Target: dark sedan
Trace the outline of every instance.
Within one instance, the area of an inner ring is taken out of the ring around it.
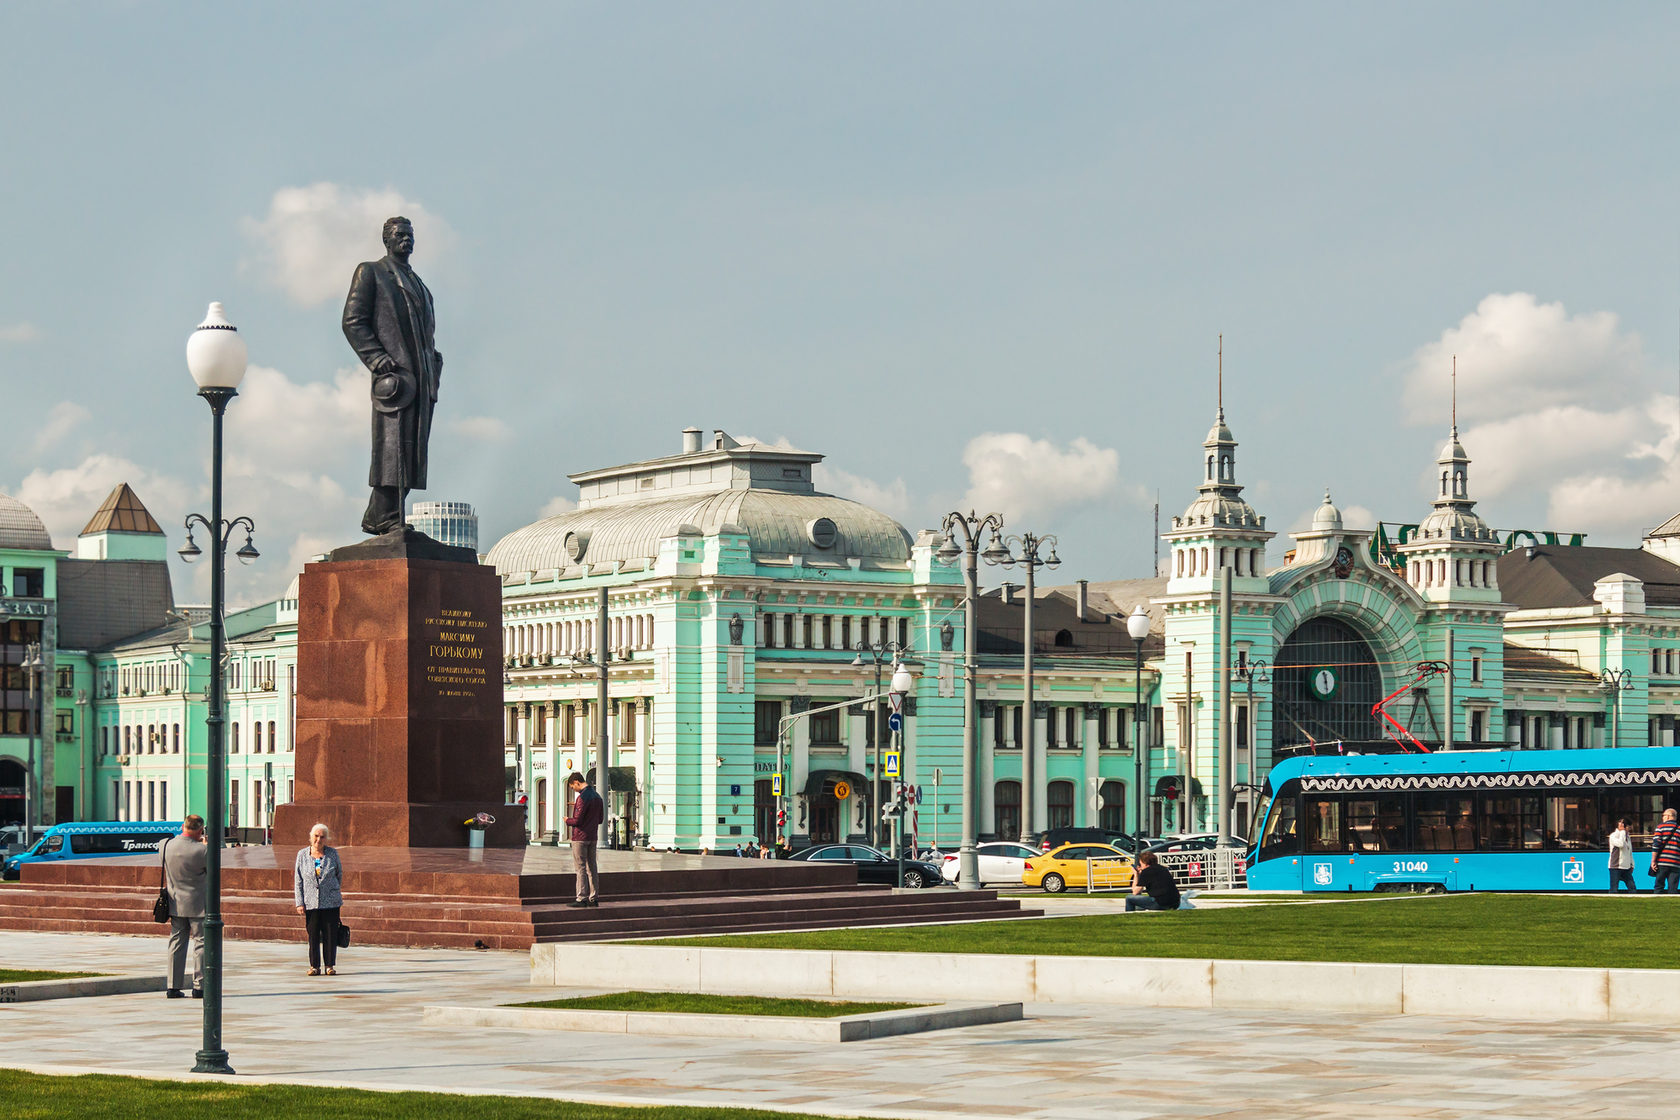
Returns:
[[[796,853],[791,859],[823,863],[848,865],[857,868],[858,882],[866,883],[896,885],[898,881],[898,864],[891,857],[868,845],[851,843],[814,846]],[[933,887],[943,882],[941,869],[933,864],[908,857],[904,861],[904,887],[909,888]]]

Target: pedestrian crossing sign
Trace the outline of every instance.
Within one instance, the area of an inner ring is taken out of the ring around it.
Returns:
[[[885,778],[896,779],[900,777],[901,763],[901,751],[892,750],[885,753],[883,769]]]
[[[782,796],[782,783],[783,777],[781,773],[777,772],[771,774],[772,794],[773,798]]]

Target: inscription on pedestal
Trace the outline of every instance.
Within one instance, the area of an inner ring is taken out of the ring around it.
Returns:
[[[491,624],[490,620],[480,618],[470,609],[442,608],[436,615],[422,619],[423,632],[420,636],[427,651],[424,679],[431,696],[442,699],[479,699],[485,695],[490,683],[488,667],[491,658],[484,642]]]

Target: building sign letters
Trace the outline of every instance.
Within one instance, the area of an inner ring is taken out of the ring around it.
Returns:
[[[419,639],[425,651],[425,680],[437,698],[479,698],[489,683],[489,668],[494,664],[499,672],[499,658],[493,657],[486,644],[491,635],[489,620],[477,618],[473,610],[444,608],[435,616],[425,618]]]

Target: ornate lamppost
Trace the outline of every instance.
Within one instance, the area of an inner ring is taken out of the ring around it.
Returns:
[[[981,555],[980,539],[989,528],[991,536],[983,554],[989,563],[1000,563],[1009,554],[999,537],[1004,526],[1001,517],[993,512],[982,516],[971,513],[951,512],[943,520],[944,541],[936,553],[947,564],[962,558],[965,587],[963,746],[961,833],[959,853],[959,889],[974,890],[980,888],[976,848],[975,786],[977,768],[977,633],[978,562]]]
[[[1135,654],[1134,714],[1134,752],[1137,762],[1137,815],[1134,829],[1135,851],[1141,851],[1147,834],[1149,763],[1149,747],[1145,740],[1144,714],[1146,702],[1141,690],[1142,651],[1143,643],[1150,631],[1150,616],[1140,602],[1128,617],[1126,623],[1128,634],[1134,640]]]
[[[28,708],[27,725],[29,730],[27,764],[25,779],[25,845],[33,845],[40,813],[39,796],[40,790],[36,779],[37,763],[36,741],[41,735],[42,696],[38,690],[41,672],[45,664],[42,654],[40,641],[26,645],[22,667],[25,677]],[[41,750],[44,755],[47,748],[43,737]]]
[[[1032,811],[1035,800],[1036,724],[1034,706],[1034,647],[1033,615],[1035,596],[1035,573],[1040,566],[1054,570],[1060,564],[1054,536],[1040,536],[1029,532],[1005,538],[1003,543],[1009,554],[998,563],[1007,568],[1022,566],[1025,574],[1025,600],[1024,604],[1022,745],[1020,844],[1031,846],[1033,837]],[[1040,550],[1046,546],[1049,554],[1041,559]]]
[[[248,539],[235,555],[244,563],[258,557],[252,541],[254,525],[249,516],[223,521],[223,416],[246,370],[247,348],[218,302],[212,302],[205,321],[189,337],[186,350],[188,368],[212,412],[212,489],[210,517],[194,513],[186,518],[187,540],[178,553],[188,563],[202,554],[191,535],[196,524],[209,534],[212,547],[210,626],[210,687],[207,699],[207,898],[203,934],[203,1042],[193,1072],[233,1074],[222,1042],[223,946],[220,888],[220,861],[226,809],[225,706],[225,565],[228,540],[236,529],[244,527]]]
[[[1270,664],[1264,659],[1244,660],[1238,669],[1238,674],[1246,683],[1246,704],[1248,737],[1247,752],[1247,790],[1251,807],[1248,831],[1252,831],[1257,823],[1252,818],[1253,799],[1255,794],[1263,788],[1256,772],[1258,724],[1254,696],[1256,682],[1263,685],[1270,682]]]

